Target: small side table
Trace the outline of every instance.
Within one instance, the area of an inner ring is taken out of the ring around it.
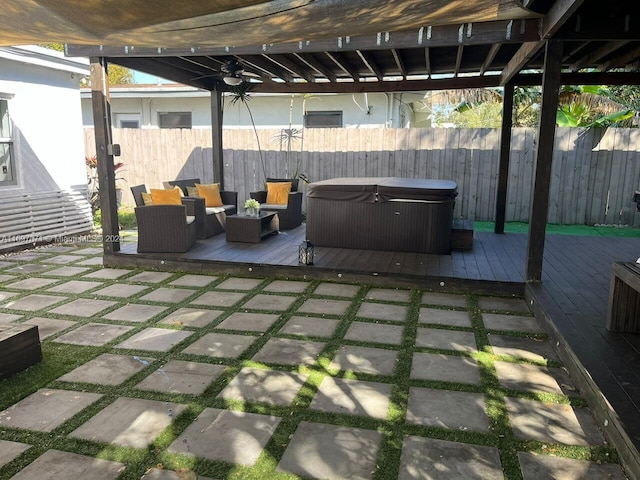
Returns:
[[[231,215],[226,218],[226,238],[228,242],[236,242],[259,243],[264,238],[270,235],[277,233],[279,229],[279,221],[277,213],[271,212],[260,212],[258,216],[249,216],[243,213],[235,215]]]
[[[609,296],[609,307],[606,328],[611,331],[623,332],[640,333],[640,265],[628,262],[618,262],[613,264]]]

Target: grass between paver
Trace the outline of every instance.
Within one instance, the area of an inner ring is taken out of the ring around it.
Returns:
[[[150,468],[160,465],[165,469],[194,471],[204,477],[236,479],[291,479],[300,477],[275,471],[300,421],[306,421],[375,430],[383,434],[373,478],[379,480],[393,479],[398,476],[403,438],[412,435],[498,448],[505,479],[522,479],[517,452],[531,452],[606,463],[618,463],[616,451],[608,446],[579,446],[517,439],[511,428],[504,397],[520,398],[584,408],[587,404],[578,392],[570,395],[512,390],[500,386],[495,367],[496,361],[558,367],[563,366],[555,360],[526,360],[494,355],[489,339],[490,334],[546,340],[545,334],[507,331],[489,331],[485,326],[476,295],[466,294],[467,307],[446,307],[421,303],[423,290],[411,289],[408,302],[365,300],[380,305],[404,305],[408,307],[407,320],[385,320],[357,317],[358,310],[373,287],[359,284],[354,298],[347,298],[313,294],[314,290],[325,281],[311,280],[302,293],[277,293],[296,298],[287,311],[249,310],[239,306],[258,294],[272,295],[264,289],[274,281],[283,279],[265,278],[252,290],[224,290],[245,295],[238,304],[228,307],[193,305],[191,301],[206,291],[213,291],[229,277],[221,274],[207,287],[179,287],[193,290],[193,294],[178,303],[149,302],[140,299],[155,287],[175,288],[170,284],[185,273],[174,273],[159,283],[138,283],[131,280],[141,270],[131,270],[116,280],[94,279],[102,284],[81,294],[65,294],[61,302],[40,311],[25,312],[0,307],[0,313],[22,314],[15,324],[35,317],[74,320],[74,325],[42,341],[44,361],[0,383],[0,412],[42,387],[99,393],[104,396],[48,434],[0,426],[0,439],[26,443],[32,447],[0,469],[0,479],[10,478],[50,448],[126,463],[127,467],[118,479],[139,479]],[[255,465],[247,467],[167,452],[167,448],[196,418],[206,408],[229,409],[278,417],[282,419]],[[188,406],[146,450],[72,438],[69,434],[119,397],[147,399]],[[413,387],[481,393],[486,396],[490,430],[486,433],[411,424],[406,421],[409,391]],[[392,384],[388,416],[384,419],[324,412],[308,408],[324,378],[329,376]],[[291,404],[284,406],[221,399],[216,397],[243,367],[298,372],[309,376]],[[136,389],[135,385],[170,360],[184,360],[224,365],[228,368],[199,395],[176,394]],[[117,300],[115,305],[100,313],[99,322],[134,327],[127,333],[102,346],[82,346],[52,342],[56,338],[96,319],[50,313],[52,309],[76,299]],[[103,353],[153,357],[154,361],[119,386],[110,386],[58,381],[59,377]],[[443,381],[411,379],[413,355],[420,352],[473,358],[478,362],[481,380],[479,385]],[[351,301],[343,315],[322,315],[339,321],[331,337],[308,337],[278,333],[293,315],[314,317],[321,315],[296,311],[309,298]],[[311,365],[267,365],[251,359],[271,337],[311,340],[325,344],[317,361]],[[365,346],[397,352],[397,363],[391,376],[338,370],[331,366],[332,359],[343,345]],[[238,358],[216,358],[186,354],[184,349],[212,331],[253,336],[256,341]],[[151,326],[189,331],[193,334],[167,352],[147,352],[114,348],[122,341]],[[474,333],[477,352],[456,351],[415,346],[418,329],[424,327]],[[11,267],[28,262],[17,262],[8,257],[8,265],[0,268],[0,274],[15,275],[15,281],[27,278],[52,278],[57,282],[32,291],[12,289],[13,279],[4,282],[1,291],[13,293],[12,301],[36,293],[49,294],[48,289],[72,280],[87,280],[86,275],[103,267],[89,265],[87,271],[71,276],[51,276],[46,273],[61,266],[57,264],[30,276],[10,273]],[[360,322],[403,326],[403,333],[400,345],[343,339],[355,319]],[[224,330],[215,327],[238,310],[275,314],[280,317],[264,333]],[[222,310],[223,314],[203,328],[157,324],[166,316],[182,307]],[[472,327],[456,327],[417,322],[421,307],[468,311]],[[166,310],[142,323],[108,320],[103,317],[129,303],[166,306]],[[136,284],[150,287],[127,298],[100,297],[93,292],[113,284]],[[53,249],[41,248],[36,251],[48,254],[34,262],[49,265],[46,260],[58,254]],[[492,311],[507,314],[516,312]]]

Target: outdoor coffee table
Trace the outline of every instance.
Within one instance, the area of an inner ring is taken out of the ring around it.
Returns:
[[[226,239],[230,242],[239,242],[258,243],[264,238],[279,231],[279,221],[277,213],[271,212],[261,212],[256,216],[250,216],[243,213],[227,216],[226,221]]]

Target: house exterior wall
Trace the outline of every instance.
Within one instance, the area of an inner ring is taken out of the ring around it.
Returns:
[[[252,94],[249,101],[249,106],[257,128],[288,128],[290,121],[293,128],[300,128],[303,124],[303,113],[305,108],[309,111],[341,111],[343,116],[343,128],[354,128],[407,127],[416,121],[413,104],[424,98],[424,93],[370,93],[366,94],[314,94],[304,98],[300,95],[282,95]],[[209,93],[185,87],[181,89],[167,86],[150,87],[134,86],[130,88],[121,88],[115,87],[111,89],[111,107],[114,126],[118,126],[118,117],[139,114],[141,128],[158,128],[158,112],[192,112],[192,128],[211,128],[210,97]],[[223,128],[252,128],[251,118],[245,105],[241,103],[232,104],[230,96],[225,96],[223,123]],[[83,126],[88,127],[93,126],[90,91],[82,91],[82,104]],[[420,126],[425,126],[423,120]]]
[[[80,77],[89,73],[88,63],[74,62],[52,51],[36,47],[0,47],[0,96],[7,101],[11,125],[12,157],[15,179],[10,183],[0,183],[0,250],[49,241],[44,236],[59,236],[91,230],[93,226],[90,207],[87,197],[87,173],[84,160],[85,154],[79,88]]]

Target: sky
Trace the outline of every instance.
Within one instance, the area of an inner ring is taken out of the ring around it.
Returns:
[[[168,80],[145,73],[132,70],[134,83],[143,84],[148,84],[169,83],[175,83]]]

